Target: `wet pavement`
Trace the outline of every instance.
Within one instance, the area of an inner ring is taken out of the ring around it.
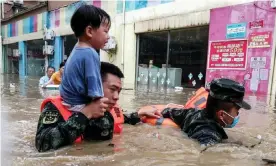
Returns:
[[[225,143],[219,144],[204,151],[197,143],[189,139],[177,129],[167,128],[160,128],[143,124],[139,124],[135,126],[124,125],[124,131],[122,135],[115,135],[112,141],[96,142],[85,142],[81,144],[66,147],[58,150],[45,153],[38,153],[34,146],[34,142],[40,105],[43,99],[48,96],[54,96],[60,93],[56,90],[42,90],[38,88],[38,78],[25,78],[19,79],[17,75],[1,75],[1,127],[2,131],[1,136],[1,161],[3,165],[24,165],[28,166],[33,165],[39,166],[72,165],[113,165],[124,166],[141,165],[145,166],[150,165],[225,165],[229,166],[244,165],[265,165],[266,163],[262,162],[262,158],[268,158],[276,161],[276,124],[275,105],[268,105],[266,101],[269,96],[258,97],[252,96],[247,96],[246,99],[254,108],[250,111],[242,110],[240,122],[235,128],[226,130],[230,138]],[[124,110],[131,112],[142,106],[150,104],[185,103],[192,94],[193,90],[184,90],[184,92],[175,92],[171,89],[166,95],[160,90],[156,91],[152,89],[148,92],[144,86],[136,92],[132,90],[123,90],[120,97],[120,104]],[[112,142],[116,147],[108,146]],[[260,135],[261,141],[256,137]]]

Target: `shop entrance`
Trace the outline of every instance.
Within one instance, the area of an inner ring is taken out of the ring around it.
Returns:
[[[138,34],[138,64],[136,78],[136,84],[138,89],[148,90],[153,88],[153,91],[161,89],[173,89],[177,87],[190,88],[198,88],[205,85],[205,77],[207,60],[208,50],[208,36],[209,26],[199,26],[201,27],[186,28],[184,29]]]
[[[41,40],[36,40],[26,41],[27,55],[27,65],[26,63],[27,71],[27,75],[30,76],[43,76],[45,73],[45,55],[43,55],[43,48],[44,42],[41,38]]]
[[[6,53],[4,61],[5,64],[6,62],[5,69],[5,73],[12,74],[19,74],[19,61],[18,44],[16,43],[12,44],[9,44],[5,46],[6,48]]]

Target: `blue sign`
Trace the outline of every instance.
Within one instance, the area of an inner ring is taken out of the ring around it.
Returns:
[[[226,38],[229,39],[241,38],[245,38],[246,36],[246,23],[238,23],[234,24],[228,24],[227,27],[226,32],[227,30],[226,34]]]

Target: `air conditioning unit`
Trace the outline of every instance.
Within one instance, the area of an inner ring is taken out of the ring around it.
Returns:
[[[43,41],[44,40],[54,40],[55,35],[53,30],[47,29],[44,33]]]
[[[14,5],[23,5],[23,0],[13,0]]]
[[[54,40],[55,34],[53,30],[49,29],[48,30],[46,26],[44,26],[43,36],[43,40]]]
[[[43,54],[46,55],[53,55],[54,53],[54,47],[51,45],[47,45],[45,49],[45,46],[43,46]]]
[[[104,50],[108,50],[115,49],[117,44],[115,38],[116,37],[111,36],[113,37],[110,37],[108,41],[105,45],[103,49]]]

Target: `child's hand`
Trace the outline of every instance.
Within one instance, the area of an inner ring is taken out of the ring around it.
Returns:
[[[103,116],[105,112],[108,107],[108,105],[106,104],[108,101],[108,99],[106,98],[100,98],[100,99],[93,101],[89,104],[81,111],[88,119],[95,118],[99,118]]]

